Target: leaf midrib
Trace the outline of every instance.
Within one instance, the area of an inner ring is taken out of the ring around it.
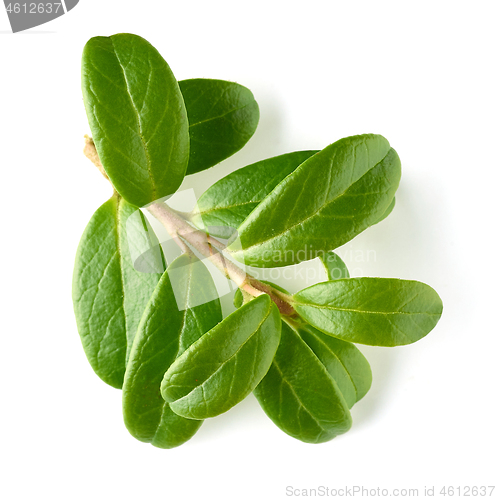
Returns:
[[[323,432],[327,433],[326,429],[325,429],[320,425],[320,421],[314,415],[303,403],[296,392],[292,385],[287,379],[278,364],[274,359],[272,365],[276,368],[280,375],[281,379],[281,383],[285,383],[288,386],[301,408],[303,408],[316,424]]]
[[[412,315],[416,316],[419,315],[440,316],[442,313],[416,312],[411,312],[395,311],[389,312],[373,311],[363,310],[348,308],[341,308],[333,306],[325,305],[319,305],[311,303],[303,302],[296,302],[296,305],[311,307],[319,309],[334,310],[338,311],[351,312],[370,314],[395,315]]]
[[[129,84],[124,66],[121,61],[119,57],[118,53],[115,47],[112,37],[109,37],[118,63],[122,71],[122,72],[131,104],[136,116],[138,128],[138,134],[140,138],[143,148],[145,155],[147,166],[148,175],[150,180],[151,186],[151,191],[152,199],[155,199],[156,195],[156,187],[154,178],[152,173],[151,166],[151,162],[149,153],[146,142],[143,136],[143,134],[141,122],[141,118],[133,98]],[[130,61],[132,59],[134,52],[134,43],[132,46],[132,52],[130,57]],[[150,80],[151,77],[151,73],[147,79]]]
[[[190,122],[189,127],[190,129],[198,125],[199,125],[218,119],[222,118],[228,115],[237,111],[239,111],[253,104],[253,102],[244,105],[238,108],[234,108],[220,115],[205,119],[198,122],[191,124]]]

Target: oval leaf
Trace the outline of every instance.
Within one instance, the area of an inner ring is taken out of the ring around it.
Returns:
[[[287,176],[295,170],[298,166],[318,151],[299,151],[278,156],[252,164],[231,173],[214,184],[201,196],[193,213],[192,221],[199,228],[207,227],[210,233],[216,236],[228,238],[241,224],[265,197]],[[221,230],[223,225],[226,230]]]
[[[372,380],[372,374],[370,366],[367,360],[354,344],[337,339],[324,334],[309,325],[303,325],[298,328],[298,332],[301,337],[323,364],[328,372],[336,382],[344,397],[350,409],[358,401],[367,393],[371,386]]]
[[[160,385],[165,372],[175,359],[206,332],[223,319],[219,299],[211,300],[216,294],[214,282],[204,264],[191,254],[183,254],[172,263],[161,279],[144,313],[130,356],[123,386],[123,411],[125,424],[131,434],[138,439],[161,448],[171,448],[179,445],[191,438],[201,425],[201,421],[185,419],[174,413],[162,398],[160,392]],[[193,307],[180,310],[177,304],[199,304]]]
[[[122,387],[127,358],[143,312],[165,267],[165,261],[158,241],[152,230],[141,217],[132,216],[138,208],[129,204],[118,195],[114,195],[95,212],[84,232],[77,251],[73,277],[73,299],[77,325],[85,352],[92,367],[99,377],[111,386],[118,388]],[[140,267],[146,267],[147,272],[140,272],[135,269],[130,253],[130,244],[137,255],[141,255]]]
[[[326,334],[351,342],[369,345],[384,346],[406,345],[417,341],[429,333],[439,321],[442,311],[442,301],[436,292],[429,286],[421,282],[386,278],[352,278],[317,284],[303,290],[294,295],[294,308],[301,317],[313,326]]]
[[[270,370],[254,391],[256,397],[265,412],[277,426],[292,437],[308,443],[320,443],[325,442],[350,429],[352,421],[346,401],[337,384],[320,361],[296,331],[283,321],[280,344]]]
[[[255,132],[259,119],[259,108],[251,91],[245,87],[235,83],[221,80],[207,79],[191,79],[178,82],[185,102],[189,123],[190,145],[190,155],[187,174],[191,174],[199,172],[215,165],[237,152],[245,145]]]
[[[189,155],[188,121],[182,94],[170,68],[154,47],[141,37],[129,34],[119,34],[108,37],[96,37],[89,40],[84,49],[82,61],[82,87],[85,106],[93,137],[101,162],[115,189],[129,202],[140,207],[176,191],[185,176]]]
[[[280,340],[281,321],[278,309],[268,296],[264,294],[249,302],[230,315],[196,342],[175,361],[165,374],[161,387],[162,397],[170,404],[173,411],[186,418],[203,419],[216,416],[227,411],[251,393],[268,371]]]
[[[259,267],[275,267],[289,265],[314,258],[324,251],[330,251],[350,240],[377,220],[391,203],[400,180],[400,162],[396,153],[382,136],[369,134],[341,139],[310,158],[289,175],[260,203],[238,229],[239,236],[228,248],[234,257],[248,265]]]

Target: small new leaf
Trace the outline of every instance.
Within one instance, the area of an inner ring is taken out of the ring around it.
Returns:
[[[323,266],[326,274],[326,281],[330,281],[345,278],[349,278],[350,276],[349,272],[345,263],[336,253],[332,252],[327,252],[324,254],[318,256],[319,260]]]

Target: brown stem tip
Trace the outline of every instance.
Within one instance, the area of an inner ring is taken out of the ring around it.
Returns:
[[[84,136],[85,141],[85,145],[83,151],[85,155],[99,170],[106,179],[109,180],[109,178],[107,175],[99,158],[93,139],[87,135]]]

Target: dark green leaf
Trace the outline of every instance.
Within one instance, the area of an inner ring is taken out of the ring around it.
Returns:
[[[280,344],[270,370],[255,390],[254,393],[265,412],[278,427],[291,436],[302,441],[312,443],[323,443],[350,429],[352,421],[346,401],[337,384],[320,361],[296,331],[283,322]]]
[[[259,119],[259,107],[250,90],[236,83],[221,80],[205,79],[191,79],[179,82],[188,114],[190,139],[190,156],[187,174],[191,174],[204,170],[217,164],[235,153],[245,145],[255,132]]]
[[[165,372],[175,359],[206,332],[222,320],[220,303],[218,299],[212,300],[216,295],[215,285],[208,271],[202,262],[190,254],[183,254],[172,263],[161,279],[144,313],[130,356],[123,386],[123,410],[125,423],[130,433],[138,439],[162,448],[171,448],[179,445],[191,438],[201,425],[201,421],[182,418],[173,412],[160,395],[160,385]],[[191,307],[181,308],[192,304],[198,304]]]
[[[299,165],[318,151],[300,151],[278,156],[249,165],[233,172],[220,180],[209,188],[200,198],[193,214],[193,221],[198,228],[207,227],[213,236],[229,237],[233,232],[271,191],[288,175],[296,169]]]
[[[442,302],[436,291],[424,283],[388,278],[352,278],[316,284],[295,294],[293,306],[299,315],[314,327],[327,334],[347,341],[370,345],[385,346],[393,346],[410,344],[422,338],[430,332],[440,319],[442,311]]]
[[[332,252],[326,252],[325,254],[319,255],[319,259],[324,267],[327,277],[327,281],[345,278],[350,278],[349,272],[346,265],[343,261],[336,253]]]
[[[143,219],[136,212],[137,208],[129,204],[117,195],[115,195],[96,211],[83,234],[77,253],[73,278],[73,295],[74,307],[78,328],[87,357],[95,372],[109,385],[118,388],[122,387],[127,358],[142,314],[149,299],[165,268],[165,262],[156,236]],[[131,247],[134,255],[140,255],[139,268],[145,272],[136,271],[130,252]]]
[[[253,211],[238,229],[239,236],[228,248],[236,259],[256,267],[273,267],[289,265],[314,258],[324,251],[330,251],[350,240],[377,220],[391,203],[400,180],[400,162],[396,153],[382,136],[369,134],[346,138],[336,142],[310,158],[284,179]]]
[[[280,340],[281,321],[278,309],[265,293],[244,305],[203,336],[181,355],[166,372],[161,387],[162,397],[170,404],[173,411],[186,418],[203,419],[216,416],[227,411],[251,393],[268,371]]]
[[[326,335],[306,324],[298,327],[298,332],[302,338],[312,350],[319,359],[336,382],[344,397],[350,409],[358,401],[367,393],[371,386],[372,380],[372,374],[369,363],[363,355],[354,344],[337,339]]]
[[[109,37],[96,37],[89,40],[84,49],[82,61],[82,86],[85,105],[95,145],[104,168],[116,190],[129,202],[138,206],[142,206],[176,191],[185,176],[189,155],[188,121],[182,95],[171,70],[159,53],[143,38],[129,34],[120,34]]]

